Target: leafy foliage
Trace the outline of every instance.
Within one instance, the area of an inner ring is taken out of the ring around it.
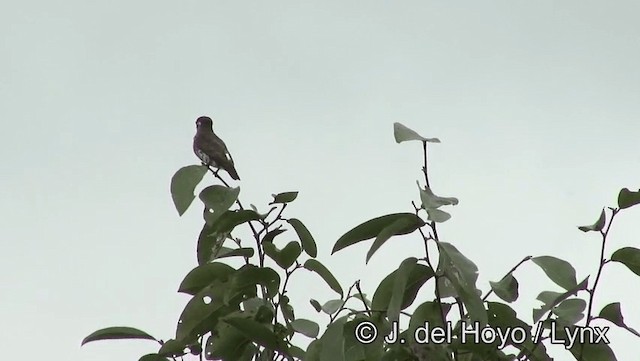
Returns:
[[[442,240],[437,230],[439,224],[453,218],[443,208],[460,204],[456,197],[435,196],[430,184],[427,169],[427,144],[440,142],[439,138],[428,138],[399,123],[394,123],[394,137],[397,143],[416,141],[422,143],[424,186],[419,185],[419,202],[412,202],[414,212],[398,212],[370,219],[350,229],[333,244],[332,254],[361,242],[374,239],[365,256],[365,264],[389,242],[397,242],[400,235],[424,245],[425,255],[406,258],[378,284],[370,301],[357,281],[345,290],[333,273],[318,259],[317,243],[308,227],[297,218],[284,218],[284,210],[299,196],[296,190],[274,194],[268,212],[260,213],[255,205],[246,210],[239,201],[240,187],[232,188],[212,170],[213,175],[223,184],[208,185],[198,194],[203,206],[203,225],[197,240],[197,266],[188,272],[177,291],[191,297],[179,316],[173,340],[161,341],[139,329],[120,326],[101,329],[88,335],[81,343],[112,339],[155,339],[160,345],[158,352],[141,356],[140,361],[157,361],[192,355],[202,360],[261,360],[354,361],[367,360],[412,361],[553,360],[546,351],[552,337],[567,340],[588,328],[593,320],[599,318],[640,337],[640,333],[625,323],[619,302],[610,303],[594,316],[594,297],[604,267],[610,263],[620,263],[640,277],[640,248],[621,247],[606,260],[606,241],[615,217],[620,211],[640,203],[640,193],[623,188],[618,195],[618,208],[602,209],[598,220],[591,225],[577,227],[584,232],[597,232],[602,238],[598,272],[590,285],[590,275],[578,277],[576,270],[569,262],[549,255],[527,256],[497,281],[489,283],[485,296],[478,285],[479,268],[453,244]],[[320,322],[296,317],[296,309],[287,294],[292,275],[301,269],[315,273],[337,296],[333,299],[319,301],[309,297],[309,305],[329,321],[323,331]],[[531,260],[561,291],[542,290],[538,295],[540,306],[531,310],[533,324],[518,318],[512,306],[489,299],[492,295],[509,304],[518,301],[520,285],[514,274],[520,266]],[[179,169],[171,179],[171,196],[179,215],[183,215],[195,199],[195,190],[209,169],[205,166],[191,165]],[[600,338],[595,343],[567,343],[568,354],[581,361],[616,360],[614,351]],[[486,327],[499,336],[477,343],[466,341],[470,327]],[[254,239],[248,244],[233,235],[237,227],[248,227]],[[439,331],[448,336],[447,342],[419,342],[436,336]],[[296,343],[295,333],[312,339],[305,349]],[[279,236],[296,234],[298,238],[283,244]],[[396,337],[410,342],[397,342],[383,336]],[[433,292],[425,301],[424,292]]]

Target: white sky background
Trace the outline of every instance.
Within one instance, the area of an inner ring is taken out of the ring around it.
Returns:
[[[640,133],[640,31],[637,2],[572,1],[348,2],[343,1],[251,2],[187,1],[167,5],[149,1],[2,2],[0,14],[0,150],[3,163],[0,180],[0,285],[0,349],[20,354],[70,360],[135,359],[158,348],[150,341],[108,341],[79,346],[81,339],[98,328],[116,325],[136,326],[164,340],[172,337],[179,314],[189,298],[175,292],[184,275],[195,266],[195,242],[202,225],[200,205],[178,218],[169,193],[170,176],[181,166],[198,163],[190,148],[196,116],[209,115],[234,156],[241,179],[241,200],[265,210],[271,194],[298,189],[301,193],[285,215],[302,219],[319,243],[319,257],[346,287],[361,278],[367,294],[406,257],[423,255],[418,237],[392,239],[364,266],[368,242],[328,256],[338,236],[365,220],[388,213],[411,211],[411,200],[419,200],[415,181],[420,178],[421,155],[418,143],[395,144],[391,125],[397,120],[428,137],[438,137],[444,142],[430,147],[431,182],[436,194],[459,197],[461,203],[450,211],[454,217],[438,229],[442,240],[453,243],[480,268],[479,286],[484,290],[526,255],[552,255],[568,260],[578,269],[578,280],[597,271],[600,237],[578,231],[576,226],[595,222],[602,206],[615,206],[620,187],[640,188],[638,137]],[[609,302],[621,301],[626,322],[640,328],[640,279],[620,264],[607,265],[596,298],[596,313]],[[311,295],[323,302],[336,296],[318,277],[300,272],[290,283],[298,317],[321,319],[307,302]],[[519,316],[529,322],[538,292],[559,289],[531,262],[515,273],[520,283]],[[639,246],[640,207],[622,212],[614,225],[606,255],[623,246]],[[619,361],[635,360],[640,340],[624,330],[608,332]],[[553,351],[558,360],[572,360],[567,352]],[[293,239],[293,232],[281,236],[280,244]],[[251,244],[245,231],[237,233]],[[425,290],[422,301],[433,297]]]

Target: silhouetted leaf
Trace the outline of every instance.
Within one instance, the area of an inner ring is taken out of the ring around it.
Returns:
[[[497,282],[489,282],[492,289],[497,296],[503,300],[510,303],[515,301],[518,297],[518,281],[511,275],[513,274],[509,274]]]
[[[238,248],[234,248],[234,249],[226,247],[221,247],[215,259],[219,259],[231,257],[240,257],[249,258],[253,257],[255,252],[253,248],[246,247]]]
[[[424,221],[414,214],[410,213],[397,213],[387,215],[372,219],[361,224],[352,229],[339,238],[333,247],[332,254],[342,249],[359,242],[373,238],[379,235],[382,230],[400,219],[407,219],[409,226],[406,228],[394,234],[397,235],[408,234],[425,225]]]
[[[199,197],[205,205],[206,209],[212,211],[213,213],[208,211],[204,213],[204,218],[207,223],[211,224],[231,207],[237,199],[240,192],[240,187],[232,188],[220,185],[212,185],[202,190]]]
[[[551,310],[554,307],[564,300],[573,295],[577,294],[578,291],[587,289],[588,283],[588,276],[584,280],[572,288],[556,297],[556,298],[549,302],[549,299],[541,297],[542,293],[537,298],[541,300],[544,299],[544,305],[539,309],[533,309],[533,316],[534,322],[538,322],[544,314]],[[547,292],[548,296],[552,294],[551,292]]]
[[[229,210],[222,213],[215,221],[211,222],[212,226],[212,231],[222,233],[228,233],[232,231],[235,227],[243,223],[251,221],[260,219],[260,215],[252,210],[237,210],[233,211]]]
[[[338,311],[343,306],[344,302],[342,299],[333,299],[335,300],[330,300],[326,302],[322,305],[321,310],[327,314],[331,315]]]
[[[316,300],[314,299],[310,299],[310,303],[317,312],[321,312],[322,311],[322,307],[320,303]]]
[[[410,306],[413,302],[419,290],[428,280],[434,276],[433,270],[428,266],[421,264],[414,264],[408,277],[402,299],[401,309],[404,309]],[[371,308],[375,310],[387,310],[394,292],[397,275],[398,270],[394,270],[381,281],[374,294]]]
[[[625,209],[640,203],[640,191],[631,191],[627,188],[623,188],[619,193],[618,198],[618,204],[620,209]]]
[[[406,218],[400,218],[395,221],[384,228],[378,234],[366,255],[366,264],[375,252],[390,238],[394,235],[409,227],[413,224],[415,224],[415,220]]]
[[[577,227],[582,231],[584,232],[593,231],[601,231],[604,227],[606,219],[606,215],[604,209],[602,209],[599,219],[593,225],[587,226],[581,226]]]
[[[293,201],[297,198],[298,193],[297,191],[293,191],[291,192],[287,192],[271,195],[275,198],[274,199],[270,204],[280,203],[284,204],[285,203],[289,203]]]
[[[147,333],[136,328],[121,326],[111,327],[101,329],[94,332],[89,335],[82,340],[81,345],[91,342],[100,340],[117,339],[141,339],[156,340],[155,338]]]
[[[228,323],[234,327],[252,341],[271,350],[274,350],[287,353],[287,349],[274,333],[274,332],[269,329],[262,324],[251,319],[245,318],[233,318],[229,317],[224,319],[224,322]]]
[[[342,298],[343,294],[343,290],[336,278],[332,274],[323,264],[318,261],[314,259],[308,259],[304,264],[304,268],[310,271],[317,273],[329,286],[333,290],[338,293]]]
[[[301,254],[301,248],[299,244],[295,241],[291,241],[280,251],[273,243],[269,242],[263,242],[263,246],[265,253],[272,259],[282,268],[286,270],[293,265],[293,264]]]
[[[169,359],[160,355],[156,353],[150,353],[152,354],[147,354],[141,357],[138,361],[169,361]]]
[[[634,273],[640,277],[640,249],[632,247],[624,247],[614,252],[611,258],[612,261],[619,262],[623,264],[628,268]]]
[[[628,326],[624,323],[624,319],[621,312],[620,302],[615,302],[617,303],[612,303],[605,306],[600,312],[599,317],[607,320],[618,326],[627,330],[640,338],[640,333],[634,329]]]
[[[584,300],[576,298],[571,299],[567,299],[563,301],[553,308],[553,313],[557,315],[565,324],[574,324],[581,320],[584,316],[583,312],[586,307],[586,303]]]
[[[294,228],[301,242],[303,250],[311,257],[314,258],[317,256],[317,248],[316,243],[314,239],[309,231],[303,223],[299,220],[295,218],[288,219],[288,221]]]
[[[322,345],[320,349],[320,361],[345,361],[345,355],[344,344],[345,340],[344,335],[344,325],[347,320],[347,316],[345,316],[337,319],[330,323],[321,338]]]
[[[411,274],[417,263],[417,258],[411,257],[404,260],[400,265],[396,272],[393,288],[393,292],[389,304],[387,311],[387,316],[391,322],[397,322],[398,320],[402,305],[405,290]]]
[[[576,272],[572,265],[568,262],[558,258],[550,256],[539,256],[531,259],[535,264],[539,266],[552,281],[566,290],[572,289],[577,284],[576,277]]]
[[[174,175],[171,181],[171,193],[174,204],[180,216],[188,209],[195,197],[194,191],[196,186],[200,183],[207,171],[207,166],[191,165],[180,168]]]
[[[191,270],[184,278],[179,287],[178,292],[194,295],[217,280],[226,281],[233,272],[236,270],[226,264],[215,262],[217,263],[209,263],[201,265]]]

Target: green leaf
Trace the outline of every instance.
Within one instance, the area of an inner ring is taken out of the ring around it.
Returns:
[[[387,311],[387,315],[390,322],[397,322],[398,320],[402,305],[404,294],[411,272],[415,267],[417,263],[417,258],[411,257],[404,260],[398,268],[395,276],[392,294]]]
[[[176,172],[172,178],[170,188],[173,202],[180,216],[183,215],[195,198],[194,189],[200,183],[207,171],[207,166],[191,165],[183,167]]]
[[[89,335],[82,340],[81,345],[91,342],[100,340],[117,339],[141,339],[156,340],[155,338],[147,333],[136,328],[121,326],[111,327],[101,329],[94,332]]]
[[[516,312],[508,305],[496,302],[488,302],[487,305],[488,320],[491,327],[497,330],[502,330],[504,335],[508,330],[520,329],[525,330],[526,335],[533,335],[531,327],[526,323],[516,317]],[[525,337],[524,343],[517,343],[511,338],[507,336],[506,342],[510,345],[515,347],[531,357],[526,360],[537,361],[552,361],[551,357],[547,354],[546,349],[543,343],[534,344],[531,337]]]
[[[640,276],[640,249],[632,247],[624,247],[614,252],[611,258],[612,261],[619,262],[625,265],[630,270],[637,275]]]
[[[202,265],[212,261],[217,258],[218,254],[227,238],[230,233],[224,232],[217,232],[213,230],[213,225],[205,223],[198,237],[197,250],[197,256],[198,264]]]
[[[427,301],[419,305],[414,311],[411,317],[408,330],[408,335],[415,335],[415,332],[418,327],[424,327],[425,323],[428,323],[432,329],[436,327],[443,327],[442,317],[446,318],[451,307],[451,304],[445,303],[441,303],[441,306],[436,302]],[[442,315],[441,311],[440,307],[442,307]]]
[[[623,188],[619,193],[618,198],[618,204],[620,209],[625,209],[640,203],[640,190],[636,191],[631,191],[627,188]]]
[[[273,242],[276,236],[284,232],[285,232],[285,230],[280,228],[278,228],[268,232],[263,238],[261,242]]]
[[[194,295],[217,280],[225,282],[234,271],[235,273],[235,269],[225,264],[215,262],[217,263],[209,263],[201,265],[191,270],[184,278],[179,287],[178,292]]]
[[[244,357],[247,353],[255,354],[255,350],[247,337],[236,328],[229,324],[224,322],[220,322],[213,333],[209,336],[206,342],[204,354],[208,356],[207,359],[220,360],[232,360],[245,361],[248,359]]]
[[[437,138],[425,138],[420,135],[416,132],[409,128],[398,122],[394,122],[394,137],[396,142],[400,143],[405,141],[416,140],[435,143],[440,143],[440,140]]]
[[[169,359],[160,355],[156,353],[150,353],[152,354],[147,354],[141,357],[138,361],[169,361]]]
[[[509,303],[516,301],[518,297],[518,283],[516,279],[510,273],[497,282],[489,282],[492,289],[496,295],[503,300]]]
[[[607,320],[618,326],[627,330],[636,336],[640,337],[640,333],[634,329],[628,326],[624,323],[624,319],[621,312],[620,302],[615,302],[617,303],[612,303],[605,306],[599,313],[599,317]]]
[[[336,299],[328,301],[323,305],[322,304],[321,310],[327,314],[331,315],[340,310],[340,308],[344,305],[344,301],[341,299]]]
[[[262,324],[253,320],[254,319],[230,317],[223,320],[225,322],[231,325],[252,341],[268,349],[286,353],[287,349],[274,333]]]
[[[290,324],[293,330],[306,336],[312,338],[316,338],[319,333],[319,325],[312,321],[305,319],[300,318],[291,322]]]
[[[361,224],[352,229],[339,238],[333,247],[332,254],[342,249],[359,242],[373,238],[378,236],[382,230],[400,219],[406,219],[410,225],[406,228],[394,234],[399,235],[408,234],[425,225],[425,222],[420,218],[414,214],[410,213],[397,213],[387,215],[372,219]]]
[[[317,255],[317,248],[316,243],[314,239],[309,231],[303,223],[299,220],[295,218],[288,219],[288,223],[292,225],[296,232],[302,244],[303,249],[310,257],[315,258]]]
[[[606,219],[606,215],[604,209],[602,209],[599,219],[593,225],[585,226],[579,226],[578,229],[584,232],[593,231],[600,231],[604,228]]]
[[[226,301],[236,296],[247,288],[254,287],[259,284],[265,287],[267,291],[267,297],[274,297],[278,292],[280,284],[280,277],[277,272],[270,268],[266,267],[258,267],[251,264],[247,264],[238,269],[231,279],[231,283],[230,288],[225,295],[225,301]]]
[[[321,312],[322,311],[322,307],[318,301],[314,299],[310,299],[310,303],[317,312]]]
[[[565,324],[572,325],[584,318],[583,312],[586,307],[586,303],[583,299],[573,298],[571,299],[567,299],[563,301],[555,307],[553,308],[552,312],[558,316]]]
[[[344,325],[348,319],[346,315],[335,320],[330,324],[328,326],[325,332],[321,338],[322,346],[320,350],[320,361],[345,361],[345,355],[344,344],[345,340],[344,333]]]
[[[231,211],[229,210],[222,213],[215,221],[211,222],[212,226],[212,231],[220,233],[229,233],[237,226],[244,223],[260,219],[260,215],[252,210],[239,210]]]
[[[204,204],[207,210],[210,210],[214,213],[208,212],[205,213],[204,218],[207,223],[211,224],[231,207],[238,198],[240,191],[239,187],[234,188],[218,185],[214,185],[204,188],[199,195],[199,197]]]
[[[366,255],[366,264],[375,252],[389,239],[394,235],[409,227],[413,224],[415,224],[415,220],[410,219],[406,218],[400,218],[395,221],[384,228],[378,234]]]
[[[552,281],[566,290],[572,289],[577,284],[576,277],[576,272],[572,265],[568,262],[558,258],[550,256],[539,256],[531,259],[535,264],[539,266]]]
[[[301,248],[299,244],[295,241],[291,241],[280,251],[273,243],[269,242],[263,242],[263,246],[265,253],[272,259],[282,268],[285,270],[292,266],[293,264],[301,254]]]
[[[182,356],[186,354],[185,350],[187,345],[183,342],[179,340],[171,339],[163,343],[158,352],[159,355],[164,356],[168,356],[173,358]]]
[[[405,309],[411,305],[415,299],[419,290],[430,278],[434,277],[434,271],[429,267],[422,264],[414,264],[407,279],[405,288],[402,294],[402,300],[401,309]],[[394,270],[381,281],[374,294],[371,308],[375,310],[388,310],[393,295],[395,290],[395,284],[398,270]]]
[[[229,286],[229,281],[216,280],[211,284],[200,291],[192,297],[184,308],[180,316],[176,331],[176,340],[187,340],[195,335],[201,335],[210,331],[215,328],[219,318],[239,309],[238,304],[230,306],[223,303],[223,298]]]
[[[343,294],[343,290],[336,278],[332,274],[323,264],[318,261],[314,259],[308,259],[304,264],[304,268],[310,271],[317,273],[329,286],[333,290],[338,293],[342,298]]]
[[[589,333],[587,331],[586,342],[582,344],[577,340],[569,350],[573,356],[577,359],[581,356],[580,361],[616,361],[617,359],[615,355],[608,345],[603,340],[599,340],[599,343],[589,343]],[[569,336],[567,330],[572,334],[576,334],[580,335],[580,331],[575,329],[578,326],[563,326],[556,324],[555,332],[556,336],[555,338],[559,340],[568,340]]]
[[[231,257],[240,257],[249,258],[253,257],[255,252],[253,248],[246,247],[236,248],[234,249],[226,247],[221,247],[215,259],[219,259]]]
[[[280,203],[282,204],[289,203],[293,201],[297,198],[299,192],[295,191],[291,191],[293,192],[287,192],[271,195],[275,198],[274,199],[270,204]]]
[[[543,302],[545,303],[541,309],[533,309],[533,316],[534,322],[538,322],[544,314],[551,310],[554,307],[564,300],[573,295],[577,294],[578,291],[586,289],[588,285],[588,281],[589,277],[586,277],[584,280],[572,288],[561,294],[551,301],[545,299]],[[538,297],[538,299],[543,300],[542,293]],[[550,291],[548,294],[551,295]]]
[[[482,300],[479,295],[480,291],[476,288],[476,283],[478,276],[478,270],[477,266],[460,252],[451,244],[444,242],[438,242],[440,253],[440,261],[438,267],[443,271],[445,276],[451,283],[453,287],[469,311],[470,320],[479,322],[483,326],[487,324],[487,314]]]

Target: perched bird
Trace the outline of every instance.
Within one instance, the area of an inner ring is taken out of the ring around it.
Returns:
[[[193,139],[193,150],[196,155],[201,160],[203,164],[212,166],[216,168],[223,169],[235,180],[240,180],[234,165],[233,160],[225,144],[213,131],[213,123],[211,118],[205,116],[201,116],[196,121],[196,134]]]

